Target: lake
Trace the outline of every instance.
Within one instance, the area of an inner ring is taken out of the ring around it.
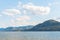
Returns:
[[[41,31],[42,32],[0,32],[0,40],[60,40],[60,32],[56,31],[55,32],[53,31],[49,32],[45,32]]]

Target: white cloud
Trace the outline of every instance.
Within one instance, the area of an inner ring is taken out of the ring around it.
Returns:
[[[18,9],[23,9],[23,13],[25,14],[30,13],[37,15],[44,15],[49,14],[50,10],[50,7],[49,6],[43,7],[45,6],[37,6],[32,3],[22,4],[20,1],[18,4]],[[50,5],[50,4],[49,3],[49,5]]]
[[[26,20],[30,20],[30,17],[25,15],[26,16],[21,16],[16,19],[17,20],[22,21]]]
[[[16,26],[16,23],[14,19],[11,19],[10,22],[10,26]]]
[[[15,19],[11,19],[10,22],[11,22],[10,26],[20,26],[31,25],[36,25],[41,22],[37,21],[32,21],[32,22],[28,20],[31,20],[31,17],[26,15],[22,15],[24,16],[21,16]]]
[[[7,25],[3,23],[4,24],[0,24],[0,28],[3,27],[1,28],[5,28],[9,26]]]
[[[31,23],[28,21],[32,19],[28,16],[26,15],[23,16],[21,16],[15,19],[10,20],[11,24],[11,25],[16,26],[27,25],[29,25]]]
[[[24,16],[26,14],[29,13],[37,15],[46,15],[50,13],[50,7],[48,6],[36,6],[32,3],[24,4],[23,5],[20,1],[17,6],[19,8],[17,9],[6,9],[1,13],[4,13],[6,15],[13,16],[14,15],[23,13]],[[18,9],[19,9],[19,10],[18,11]],[[22,10],[21,11],[21,9],[22,9]]]
[[[49,6],[43,7],[45,6],[36,6],[32,4],[26,4],[22,6],[24,7],[23,8],[27,10],[28,12],[28,10],[33,13],[37,15],[44,15],[49,14],[50,10],[50,7]]]
[[[40,16],[41,15],[45,15],[49,14],[50,10],[50,7],[49,6],[43,7],[45,6],[35,6],[34,4],[30,3],[26,4],[22,4],[20,1],[17,6],[19,8],[15,9],[17,8],[11,9],[6,9],[3,11],[1,12],[5,15],[11,16],[15,16],[15,15],[18,17],[14,19],[14,18],[10,20],[10,22],[9,26],[13,26],[26,25],[37,25],[35,24],[39,23],[39,21],[37,22],[33,22],[35,21],[31,22],[31,19],[32,21],[31,16],[26,15],[30,13],[31,13],[31,15],[35,16],[33,14]],[[20,15],[22,12],[23,15]],[[18,13],[19,15],[21,16],[17,16]]]
[[[17,22],[16,26],[20,26],[31,25],[31,23],[27,21],[22,22],[24,21],[20,22]]]
[[[6,15],[13,16],[17,14],[21,14],[20,10],[16,9],[6,9],[3,11],[1,12]]]

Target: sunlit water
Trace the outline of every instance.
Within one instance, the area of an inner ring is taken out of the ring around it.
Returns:
[[[0,40],[60,40],[60,32],[0,32]]]

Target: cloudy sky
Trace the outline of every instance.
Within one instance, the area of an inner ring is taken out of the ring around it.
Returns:
[[[0,0],[0,27],[4,27],[13,26],[17,26],[30,25],[36,25],[36,24],[44,22],[45,20],[52,19],[60,21],[60,17],[59,19],[60,15],[59,16],[60,12],[60,0]]]

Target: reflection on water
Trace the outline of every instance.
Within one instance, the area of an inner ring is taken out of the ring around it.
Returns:
[[[0,32],[0,40],[60,40],[60,32]]]

